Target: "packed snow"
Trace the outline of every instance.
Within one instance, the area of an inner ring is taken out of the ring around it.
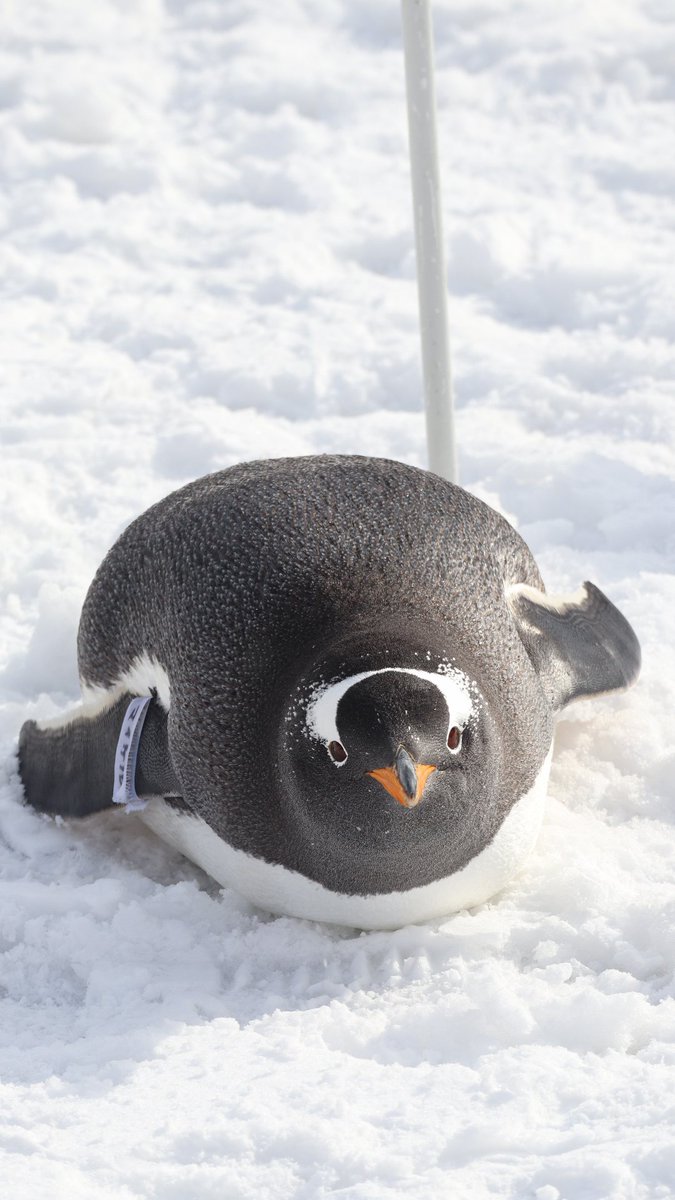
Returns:
[[[21,0],[5,13],[0,68],[2,263],[2,454],[0,870],[0,1175],[5,1196],[78,1200],[484,1200],[650,1200],[674,1195],[675,755],[671,733],[675,694],[675,436],[674,375],[675,10],[669,0],[435,0],[439,107],[461,482],[516,522],[553,590],[572,591],[587,577],[600,585],[631,619],[643,643],[644,675],[631,693],[571,706],[559,721],[544,830],[523,872],[487,905],[424,925],[367,934],[267,915],[215,884],[124,812],[64,825],[22,808],[14,749],[22,720],[57,713],[78,700],[75,635],[81,600],[99,561],[125,524],[152,502],[193,477],[247,458],[321,452],[365,452],[425,464],[400,15],[396,0]]]

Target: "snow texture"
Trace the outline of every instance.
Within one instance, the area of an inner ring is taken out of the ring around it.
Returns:
[[[52,823],[21,807],[14,750],[22,719],[50,716],[76,701],[75,628],[84,591],[103,554],[131,517],[188,479],[246,458],[325,451],[366,452],[425,463],[400,20],[395,0],[18,0],[4,12],[0,73],[2,268],[2,453],[0,871],[0,1174],[7,1197],[79,1200],[447,1200],[651,1200],[674,1195],[675,883],[673,710],[675,706],[675,528],[674,283],[675,10],[669,0],[435,0],[438,88],[462,483],[516,520],[553,591],[573,591],[584,577],[598,582],[633,622],[644,646],[643,678],[630,694],[572,706],[559,721],[545,826],[525,870],[492,903],[428,925],[363,935],[258,912],[157,841],[136,818],[117,811],[81,825]]]

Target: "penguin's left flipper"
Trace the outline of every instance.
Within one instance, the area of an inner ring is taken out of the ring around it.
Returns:
[[[124,692],[107,707],[100,707],[89,713],[85,704],[60,719],[39,724],[34,721],[24,722],[19,737],[19,771],[27,802],[38,811],[66,817],[84,817],[114,806],[116,756],[122,727],[134,697]],[[172,765],[168,740],[167,713],[155,699],[151,699],[146,711],[139,743],[135,771],[135,790],[138,797],[181,794],[181,788]]]
[[[522,640],[553,709],[558,710],[578,698],[627,688],[638,678],[641,661],[640,646],[632,627],[619,611],[595,585],[586,581],[576,594],[552,596],[522,583],[507,588],[507,601]]]

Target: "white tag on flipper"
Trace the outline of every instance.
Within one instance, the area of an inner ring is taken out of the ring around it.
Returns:
[[[138,752],[142,730],[151,697],[137,697],[129,704],[120,730],[115,757],[113,803],[126,805],[126,812],[140,811],[146,807],[147,801],[138,797],[135,788],[135,775]]]

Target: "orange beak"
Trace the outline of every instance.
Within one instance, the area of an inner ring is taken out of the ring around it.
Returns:
[[[414,763],[406,751],[400,748],[398,752],[393,766],[374,770],[366,773],[378,781],[385,789],[391,795],[403,806],[407,808],[415,807],[420,801],[429,776],[437,769],[434,765]]]

